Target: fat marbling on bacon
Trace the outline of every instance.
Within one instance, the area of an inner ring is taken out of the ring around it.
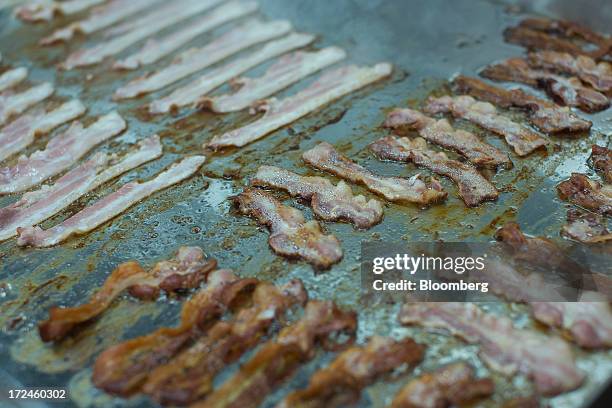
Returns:
[[[52,20],[57,15],[70,15],[78,13],[96,5],[103,3],[108,0],[67,0],[63,1],[45,0],[33,0],[32,2],[19,7],[16,9],[15,13],[21,20],[29,22],[48,21]]]
[[[580,173],[572,173],[569,179],[562,182],[557,186],[558,193],[561,198],[586,209],[605,215],[612,215],[612,185],[608,184],[603,184],[591,179],[585,175]]]
[[[49,83],[44,83],[32,87],[20,93],[11,92],[10,90],[0,93],[0,125],[6,123],[8,119],[23,112],[30,107],[46,99],[52,95],[54,91],[53,86]]]
[[[20,83],[27,77],[28,73],[28,69],[24,67],[18,67],[5,72],[0,75],[0,92],[5,91],[5,90],[14,86]]]
[[[592,149],[591,160],[594,168],[602,174],[602,178],[608,183],[612,183],[612,149],[607,148],[602,146],[594,145],[593,144]]]
[[[600,215],[588,212],[584,212],[574,209],[570,209],[567,214],[567,224],[562,227],[561,234],[564,236],[577,241],[591,244],[604,242],[612,240],[612,233],[609,232],[606,226],[607,220]]]

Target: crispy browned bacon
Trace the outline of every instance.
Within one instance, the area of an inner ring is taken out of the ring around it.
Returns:
[[[600,171],[604,180],[608,183],[612,183],[612,149],[607,148],[602,146],[594,145],[593,144],[591,158],[593,166],[596,170]]]
[[[584,212],[574,209],[570,209],[567,214],[567,219],[568,223],[562,227],[561,233],[562,235],[571,239],[585,243],[598,243],[612,240],[612,233],[609,232],[607,228],[605,219],[600,215],[589,212]]]
[[[571,177],[567,180],[562,182],[557,186],[557,190],[561,198],[589,210],[605,215],[612,215],[612,185],[608,184],[603,185],[581,173],[572,173]]]

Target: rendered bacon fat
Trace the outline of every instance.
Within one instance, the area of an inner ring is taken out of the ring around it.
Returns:
[[[594,168],[602,173],[602,178],[608,183],[612,183],[612,149],[596,145],[593,145],[592,148],[591,160]]]
[[[612,215],[612,185],[608,184],[603,185],[596,181],[589,178],[585,175],[580,173],[572,173],[571,177],[567,180],[562,182],[557,186],[557,190],[561,198],[589,210],[597,212],[604,215]]]
[[[573,209],[568,211],[567,216],[568,223],[562,227],[561,233],[562,235],[571,239],[585,243],[598,243],[612,240],[612,233],[609,232],[606,226],[606,220],[602,216],[588,212],[583,212]]]
[[[69,15],[78,13],[98,4],[105,2],[106,0],[67,0],[63,1],[43,0],[35,0],[28,4],[21,6],[16,9],[16,15],[21,19],[28,22],[47,21],[51,20],[57,15]]]
[[[20,93],[14,93],[10,91],[6,91],[0,94],[0,125],[4,124],[12,116],[20,114],[33,105],[46,99],[53,94],[54,90],[53,86],[49,83],[44,83],[32,87]]]
[[[18,84],[24,80],[27,76],[28,72],[27,68],[23,67],[18,67],[20,68],[15,68],[5,72],[0,75],[0,92],[1,92]]]

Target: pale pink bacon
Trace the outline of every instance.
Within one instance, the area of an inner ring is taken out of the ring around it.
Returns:
[[[488,313],[471,303],[433,303],[422,302],[405,304],[400,312],[399,319],[402,324],[412,324],[435,329],[444,329],[470,343],[480,345],[480,357],[492,368],[506,375],[513,375],[520,372],[533,380],[538,391],[547,397],[570,391],[580,386],[584,379],[584,374],[579,371],[570,348],[567,343],[559,338],[547,336],[533,330],[515,328],[511,320],[506,317]]]
[[[0,194],[24,191],[55,175],[69,168],[95,146],[123,131],[126,127],[126,123],[118,113],[112,112],[106,115],[99,117],[97,121],[86,128],[79,122],[75,122],[63,133],[51,139],[44,150],[37,151],[28,157],[21,156],[14,167],[0,168]]]
[[[221,2],[221,0],[182,0],[171,2],[157,9],[148,15],[141,18],[151,20],[146,24],[139,25],[138,21],[133,22],[137,27],[130,31],[89,48],[83,48],[69,55],[61,67],[68,70],[77,67],[81,67],[96,64],[102,61],[107,57],[118,54],[133,44],[165,28],[175,24],[196,14],[204,11],[213,7]]]
[[[34,226],[62,210],[81,197],[106,182],[138,166],[161,156],[162,148],[159,137],[155,135],[140,142],[138,149],[127,153],[124,157],[120,158],[106,153],[99,152],[86,162],[73,169],[56,181],[53,185],[45,186],[38,190],[26,193],[15,203],[0,209],[0,241],[11,238],[17,234],[17,228]]]
[[[323,74],[307,88],[293,95],[282,100],[272,99],[258,102],[256,110],[266,112],[261,118],[250,124],[240,128],[215,137],[203,147],[215,150],[226,147],[235,146],[240,147],[255,141],[280,128],[344,96],[391,75],[392,71],[392,65],[388,63],[380,63],[370,67],[360,67],[353,65],[343,67]]]
[[[0,75],[0,92],[1,92],[18,84],[24,80],[27,76],[28,72],[27,68],[23,67],[18,67],[5,72]]]
[[[359,228],[369,228],[381,221],[383,216],[383,209],[381,203],[373,199],[368,201],[363,195],[354,196],[350,187],[341,180],[335,187],[329,180],[322,177],[312,177],[302,176],[284,169],[273,166],[261,166],[251,181],[252,185],[277,188],[287,191],[293,196],[298,196],[309,201],[314,212],[318,217],[327,221],[347,221]]]
[[[151,64],[168,55],[190,41],[198,36],[226,23],[252,13],[257,10],[258,4],[253,1],[233,1],[226,4],[222,5],[183,28],[164,37],[157,39],[150,39],[146,43],[140,50],[126,58],[117,62],[112,66],[117,69],[133,70],[145,65]]]
[[[69,15],[78,13],[96,5],[103,3],[108,0],[67,0],[63,1],[43,0],[36,0],[31,3],[21,6],[16,9],[16,15],[21,19],[28,22],[47,21],[51,20],[57,15]]]
[[[260,49],[254,51],[245,57],[239,58],[225,65],[211,71],[184,86],[177,89],[167,96],[163,98],[153,101],[149,106],[149,112],[154,114],[165,113],[190,104],[197,104],[199,100],[211,91],[220,86],[227,81],[244,72],[272,58],[298,48],[306,46],[316,38],[312,34],[292,33],[283,38],[269,42]]]
[[[0,94],[0,125],[4,124],[12,116],[17,115],[39,102],[44,100],[53,94],[54,90],[53,86],[49,83],[44,83],[32,87],[27,90],[20,93],[14,93],[7,91]]]
[[[315,268],[328,269],[342,259],[343,253],[338,239],[332,235],[324,235],[318,222],[313,220],[307,222],[300,210],[284,205],[268,193],[254,188],[248,188],[235,198],[241,212],[255,218],[259,224],[267,226],[270,231],[269,244],[276,253],[286,257],[303,259],[312,264]]]
[[[235,79],[229,82],[235,88],[239,88],[235,93],[225,95],[203,98],[198,105],[219,113],[224,113],[238,111],[248,107],[258,100],[268,97],[279,91],[324,68],[346,58],[346,52],[339,47],[329,47],[314,52],[298,51],[280,58],[261,76],[256,78],[249,78],[243,77]]]
[[[487,102],[480,102],[469,96],[463,95],[454,97],[449,96],[445,96],[438,98],[431,98],[427,101],[426,112],[431,114],[440,113],[452,113],[453,116],[467,120],[504,137],[506,141],[514,150],[520,156],[524,156],[548,144],[547,140],[536,132],[498,113],[494,105]]]
[[[407,179],[396,177],[386,177],[377,175],[346,157],[342,155],[330,144],[326,142],[322,142],[310,150],[305,152],[302,157],[305,162],[318,169],[332,174],[355,183],[363,184],[371,191],[383,196],[388,200],[403,203],[409,202],[422,204],[426,205],[444,200],[447,194],[437,180],[432,178],[429,186],[419,174]]]
[[[126,184],[114,193],[110,194],[59,224],[46,230],[36,227],[19,228],[17,244],[21,246],[47,247],[55,245],[76,234],[83,234],[88,232],[125,211],[140,201],[158,191],[167,188],[184,180],[193,175],[205,161],[205,156],[192,156],[175,163],[171,167],[159,174],[153,179],[146,182],[131,182]]]
[[[600,215],[588,212],[582,212],[575,209],[570,209],[567,214],[567,219],[568,223],[562,227],[561,235],[577,241],[589,244],[601,243],[612,240],[612,234],[606,227],[607,221]]]
[[[1,161],[14,154],[19,152],[31,144],[38,135],[45,134],[64,123],[72,120],[82,115],[86,110],[85,106],[78,100],[72,100],[63,104],[55,110],[46,113],[41,110],[20,116],[0,131],[0,161]]]
[[[168,66],[152,74],[137,78],[114,92],[113,98],[118,100],[132,98],[161,89],[181,79],[206,68],[232,55],[259,43],[284,35],[291,30],[291,24],[287,21],[281,21],[263,22],[259,20],[250,20],[215,39],[203,47],[190,49],[182,53]]]

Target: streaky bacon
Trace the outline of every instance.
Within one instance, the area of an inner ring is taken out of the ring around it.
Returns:
[[[85,10],[93,6],[103,3],[108,0],[67,0],[63,1],[43,0],[35,0],[30,3],[19,7],[15,11],[15,13],[21,20],[29,22],[49,21],[57,15],[63,15],[65,16],[75,14]]]
[[[28,75],[28,69],[24,67],[18,67],[5,72],[0,75],[0,92],[1,92],[18,84],[24,80]]]
[[[211,91],[215,89],[231,79],[266,61],[267,60],[298,48],[304,47],[314,41],[315,37],[310,34],[296,33],[292,33],[287,36],[280,39],[268,42],[261,48],[244,57],[241,57],[227,64],[208,72],[184,86],[178,88],[167,96],[149,103],[149,113],[158,114],[176,110],[181,107],[192,104],[197,105],[199,101]]]
[[[271,65],[262,76],[254,78],[240,77],[229,82],[235,88],[239,89],[234,93],[203,98],[198,106],[220,113],[239,111],[250,106],[258,100],[268,97],[281,90],[317,72],[326,67],[346,58],[346,52],[339,47],[328,47],[315,52],[299,51],[280,57],[277,62]]]
[[[101,315],[124,290],[129,290],[131,295],[140,299],[153,300],[159,295],[160,290],[171,292],[198,287],[205,279],[208,273],[215,269],[217,264],[214,259],[210,260],[206,259],[202,250],[198,247],[181,247],[173,259],[158,262],[151,270],[144,270],[137,261],[131,261],[120,264],[105,281],[102,287],[91,297],[87,303],[74,307],[61,308],[56,306],[49,310],[49,319],[39,323],[38,329],[41,339],[46,342],[61,340],[77,327]]]
[[[584,208],[604,215],[612,215],[612,185],[608,184],[602,184],[580,173],[572,173],[569,179],[560,183],[556,188],[561,199],[565,200]]]
[[[145,182],[130,182],[124,185],[116,191],[106,196],[92,205],[84,209],[57,225],[46,230],[39,227],[33,227],[17,228],[18,235],[17,245],[22,246],[45,247],[52,246],[64,241],[73,235],[86,233],[117,216],[145,198],[157,192],[180,182],[192,176],[201,166],[205,160],[205,156],[190,156],[178,162],[173,163],[168,169],[160,173],[154,178]]]
[[[574,209],[569,209],[567,215],[567,224],[562,227],[561,235],[580,242],[591,244],[604,242],[612,240],[612,233],[606,228],[607,221],[600,215],[588,212],[584,212]]]
[[[354,196],[350,187],[341,180],[335,187],[329,180],[322,177],[314,177],[302,176],[284,169],[273,166],[261,166],[251,181],[251,185],[266,187],[270,187],[287,191],[292,196],[297,196],[309,201],[314,213],[319,217],[327,221],[346,221],[352,223],[358,228],[369,228],[381,221],[383,216],[383,209],[381,203],[374,199],[368,200],[362,195]]]
[[[260,101],[254,109],[261,112],[265,112],[263,116],[254,122],[245,126],[215,137],[203,147],[215,150],[232,146],[240,147],[253,142],[282,127],[289,124],[314,111],[342,97],[366,86],[390,76],[392,72],[392,65],[388,63],[380,63],[370,67],[361,67],[350,65],[324,73],[318,79],[303,90],[282,100],[272,99]]]
[[[591,160],[594,168],[601,173],[604,180],[608,183],[612,183],[612,149],[607,148],[602,146],[594,145],[593,144],[592,149]]]
[[[33,105],[46,99],[52,95],[54,91],[53,86],[49,83],[44,83],[30,88],[20,93],[14,93],[10,91],[6,91],[0,94],[0,125],[6,123],[9,118],[13,116],[21,113]]]
[[[80,122],[75,122],[63,133],[53,138],[47,143],[46,148],[35,152],[28,157],[24,156],[19,157],[16,166],[0,169],[0,194],[12,193],[26,190],[67,169],[74,164],[89,151],[97,145],[123,131],[126,127],[126,123],[120,115],[114,111],[101,117],[95,122],[85,129]]]

